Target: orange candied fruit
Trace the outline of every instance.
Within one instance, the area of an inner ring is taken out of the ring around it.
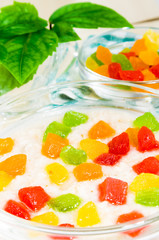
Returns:
[[[131,52],[135,52],[137,56],[138,55],[140,55],[138,54],[142,51],[146,51],[147,49],[146,45],[145,44],[145,39],[141,38],[143,39],[140,39],[136,40],[134,44],[131,49]]]
[[[112,54],[109,49],[100,45],[101,46],[98,46],[96,53],[96,55],[97,59],[104,63],[105,65],[109,65],[111,62]]]
[[[83,163],[74,168],[73,172],[78,182],[80,181],[84,181],[98,179],[102,177],[103,175],[102,169],[100,165],[92,163]]]
[[[52,158],[58,158],[63,147],[67,145],[69,145],[69,143],[68,139],[65,139],[58,135],[52,133],[48,133],[45,143],[43,143],[42,148],[42,154],[47,157]]]
[[[150,65],[155,65],[156,60],[158,57],[158,53],[150,50],[146,50],[148,51],[141,51],[139,55],[139,57],[145,64]]]
[[[18,155],[14,155],[1,162],[0,163],[0,171],[3,171],[9,174],[10,176],[15,177],[18,175],[23,175],[25,172],[26,168],[26,164],[27,156],[24,154],[16,154]]]
[[[132,58],[131,56],[129,60],[132,66],[135,71],[139,70],[143,71],[142,70],[149,68],[149,66],[143,62],[140,58],[132,56]]]
[[[109,77],[108,69],[108,65],[104,65],[100,66],[93,71],[97,73],[104,76]]]
[[[97,138],[104,139],[108,137],[110,137],[115,134],[115,130],[107,123],[101,120],[93,126],[89,131],[88,134],[89,138],[94,139],[99,139]]]
[[[126,131],[127,135],[128,134],[130,145],[133,145],[131,146],[137,147],[138,145],[138,133],[139,129],[137,128],[128,128]]]
[[[1,155],[11,152],[13,148],[14,144],[14,143],[13,139],[9,137],[10,138],[6,138],[4,139],[0,138],[0,155]]]
[[[142,73],[144,76],[144,80],[156,80],[156,78],[154,74],[150,71],[147,69],[146,69],[142,71]]]

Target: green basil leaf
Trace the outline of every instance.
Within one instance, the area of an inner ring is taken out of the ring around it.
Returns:
[[[53,28],[52,30],[57,34],[58,38],[60,43],[74,41],[80,40],[80,38],[69,24],[64,22],[58,22],[60,23],[56,23]]]
[[[37,69],[39,65],[43,63],[46,58],[50,55],[52,55],[53,51],[56,51],[57,43],[57,38],[56,34],[52,31],[47,30],[49,29],[44,29],[37,32],[18,36],[16,36],[8,40],[9,39],[3,39],[2,41],[8,52],[8,58],[5,59],[1,61],[2,63],[8,70],[16,79],[20,84],[23,84],[33,71]],[[1,44],[1,40],[0,38],[0,42]]]
[[[129,27],[133,27],[127,20],[115,11],[110,8],[96,4],[88,2],[85,2],[81,3],[76,3],[67,5],[60,8],[54,12],[51,16],[49,20],[51,24],[55,24],[59,22],[65,22],[69,24],[73,27],[80,28],[96,28],[101,27],[108,28],[106,27],[112,28]]]
[[[6,59],[8,54],[7,50],[4,46],[0,44],[0,61]]]
[[[29,3],[24,3],[14,2],[14,4],[3,8],[1,9],[0,18],[0,36],[7,37],[18,35],[27,34],[25,33],[35,32],[42,29],[48,25],[46,20],[42,19],[38,17],[38,12],[34,6]]]

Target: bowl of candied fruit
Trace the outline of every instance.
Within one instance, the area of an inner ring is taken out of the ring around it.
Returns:
[[[80,50],[78,59],[79,61],[80,74],[82,79],[103,80],[112,80],[132,82],[136,84],[141,84],[148,87],[159,89],[159,30],[156,28],[151,29],[147,28],[141,28],[140,27],[133,29],[117,29],[108,31],[102,34],[93,36],[88,38],[83,44]],[[131,88],[131,90],[136,90],[135,88]]]

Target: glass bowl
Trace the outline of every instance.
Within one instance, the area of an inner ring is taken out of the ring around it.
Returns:
[[[5,99],[3,103],[0,107],[0,120],[1,122],[0,137],[5,137],[9,135],[10,131],[17,129],[24,124],[35,119],[41,120],[70,109],[74,109],[77,111],[82,108],[88,109],[93,109],[96,107],[101,107],[105,109],[111,108],[116,109],[122,109],[128,112],[138,112],[143,113],[147,111],[152,112],[159,120],[159,98],[158,91],[152,89],[152,91],[148,88],[141,86],[143,85],[135,86],[141,90],[145,89],[145,92],[134,92],[124,91],[115,87],[121,83],[114,81],[93,81],[72,82],[52,85],[53,86],[45,87],[23,93],[13,98],[12,97]],[[134,239],[146,240],[159,239],[159,212],[157,212],[153,215],[124,224],[113,225],[100,227],[84,228],[60,228],[47,225],[44,225],[21,219],[0,210],[0,240],[42,240],[57,239],[64,240],[68,239],[87,240],[124,240],[130,239],[130,237],[122,233],[128,230],[136,229],[147,226],[143,232],[137,237]],[[125,88],[128,86],[133,87],[133,83],[126,83],[122,83]]]
[[[118,53],[125,48],[130,48],[136,40],[142,38],[143,34],[148,30],[151,29],[158,33],[159,33],[159,28],[151,27],[136,27],[138,28],[131,29],[127,28],[111,30],[101,34],[90,37],[85,41],[83,43],[81,49],[80,47],[78,58],[80,75],[83,80],[85,79],[96,80],[109,80],[110,82],[115,79],[107,77],[101,75],[87,68],[85,64],[88,57],[95,52],[96,52],[98,46],[101,45],[110,49],[110,50],[113,54],[117,54]],[[145,86],[156,89],[159,89],[159,79],[155,80],[143,81],[130,81],[133,82],[139,85]],[[131,90],[135,90],[136,92],[136,89],[129,89]],[[116,80],[119,81],[124,81],[122,80]]]

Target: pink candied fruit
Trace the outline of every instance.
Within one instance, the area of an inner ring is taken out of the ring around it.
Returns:
[[[128,134],[125,132],[124,132],[119,135],[113,138],[108,144],[109,149],[109,153],[120,155],[125,155],[129,152],[130,148],[129,139]]]

